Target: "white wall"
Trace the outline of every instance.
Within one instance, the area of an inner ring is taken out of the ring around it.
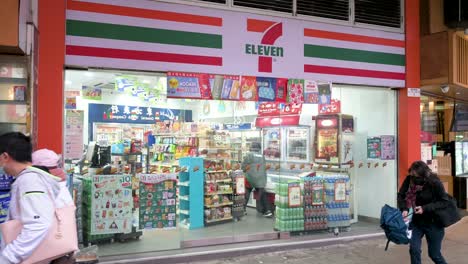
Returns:
[[[356,165],[352,170],[352,176],[355,184],[353,192],[356,197],[358,209],[358,215],[377,218],[380,218],[380,209],[385,203],[395,206],[396,202],[397,184],[397,164],[396,160],[387,161],[387,166],[382,168],[383,160],[367,160],[367,137],[386,135],[396,135],[397,131],[396,124],[397,120],[396,101],[396,92],[388,89],[380,88],[363,88],[340,86],[335,86],[333,93],[335,98],[341,98],[342,104],[342,113],[350,114],[355,116],[355,140],[354,157]],[[361,161],[365,164],[362,168],[358,168]],[[371,162],[371,168],[367,168],[367,162]],[[378,167],[374,169],[374,164],[378,162]]]

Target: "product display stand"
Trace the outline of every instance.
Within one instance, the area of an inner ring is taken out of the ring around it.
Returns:
[[[281,231],[304,231],[304,210],[303,203],[301,186],[299,182],[290,182],[288,183],[278,183],[275,198],[276,210],[276,214],[275,229]]]
[[[326,204],[328,215],[328,229],[336,235],[338,235],[340,231],[348,231],[350,226],[350,207],[349,198],[350,190],[349,192],[350,181],[349,176],[346,174],[333,173],[335,174],[324,174],[323,177],[325,185],[326,200]]]
[[[317,230],[328,230],[328,213],[325,201],[325,185],[323,177],[317,176],[313,177],[305,177],[304,180],[304,231]]]
[[[243,171],[241,170],[236,170],[231,172],[231,176],[233,183],[233,192],[234,190],[233,198],[232,215],[235,221],[239,221],[245,214],[245,206],[244,208],[245,200],[245,176]]]
[[[181,226],[190,229],[200,228],[204,226],[203,210],[204,186],[203,158],[196,158],[186,157],[179,160],[179,164],[181,168],[181,172],[179,172],[179,218]]]
[[[227,170],[218,170],[214,171],[205,171],[205,198],[204,205],[205,225],[215,224],[223,222],[231,221],[233,220],[232,209],[233,202],[232,195],[233,197],[232,179],[229,174]]]

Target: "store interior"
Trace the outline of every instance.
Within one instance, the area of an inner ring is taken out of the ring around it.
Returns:
[[[384,144],[384,136],[394,141],[390,147],[395,151],[396,133],[396,92],[390,89],[332,84],[331,97],[340,103],[341,113],[333,116],[320,114],[318,104],[302,104],[292,123],[280,125],[292,114],[281,112],[275,116],[262,116],[259,111],[263,104],[254,101],[208,100],[185,98],[167,98],[168,77],[163,73],[127,72],[96,70],[65,70],[65,165],[72,176],[76,202],[82,206],[78,209],[79,235],[83,244],[99,244],[100,255],[108,255],[165,250],[252,240],[265,240],[277,238],[277,232],[290,232],[294,234],[334,233],[347,232],[355,226],[365,225],[366,221],[378,219],[382,204],[395,204],[397,186],[396,157],[375,156],[371,147],[375,144]],[[257,142],[261,147],[261,153],[265,158],[267,200],[274,215],[268,218],[261,214],[257,193],[253,194],[244,212],[245,175],[241,165],[245,156]],[[304,199],[309,195],[317,193],[317,180],[324,183],[320,190],[322,202]],[[131,217],[131,223],[122,220],[126,210]],[[318,124],[328,123],[338,126],[333,130]],[[118,196],[123,204],[113,204],[112,199]],[[116,181],[122,183],[119,190],[112,189]],[[342,192],[343,200],[336,199],[339,188]],[[291,197],[295,191],[299,198],[295,200]],[[376,222],[370,221],[369,226],[375,227]],[[326,207],[330,214],[322,215]],[[330,208],[326,200],[333,200]],[[110,225],[104,218],[113,220]],[[328,140],[335,140],[335,146]]]
[[[422,95],[420,104],[421,120],[421,153],[422,159],[431,165],[433,171],[437,172],[438,176],[442,181],[447,192],[457,200],[457,204],[460,209],[467,209],[467,191],[466,191],[468,172],[468,135],[464,132],[468,130],[467,115],[468,105],[464,102],[438,96]]]

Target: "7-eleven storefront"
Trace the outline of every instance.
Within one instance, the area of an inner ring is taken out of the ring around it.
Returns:
[[[307,232],[313,240],[320,231],[330,230],[348,235],[375,232],[381,205],[395,204],[399,178],[413,160],[418,159],[418,139],[413,137],[420,125],[408,120],[419,120],[416,98],[408,97],[405,88],[410,74],[420,71],[407,62],[419,49],[408,49],[404,34],[200,7],[149,1],[67,1],[63,5],[49,6],[40,2],[41,57],[37,120],[38,147],[47,147],[64,154],[66,168],[74,172],[74,185],[77,195],[80,240],[85,244],[100,244],[100,255],[109,256],[259,240],[275,240]],[[250,185],[257,188],[244,209],[247,189],[238,178],[244,177],[234,173],[253,146],[258,146],[265,159],[266,176],[263,184],[252,181]],[[420,86],[416,77],[408,83],[413,87]]]

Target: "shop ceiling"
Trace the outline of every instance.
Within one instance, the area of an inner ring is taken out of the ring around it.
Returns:
[[[431,85],[426,85],[421,87],[422,94],[426,94],[431,96],[454,100],[468,103],[468,89],[463,87],[452,84],[449,85],[445,84],[435,84]]]

